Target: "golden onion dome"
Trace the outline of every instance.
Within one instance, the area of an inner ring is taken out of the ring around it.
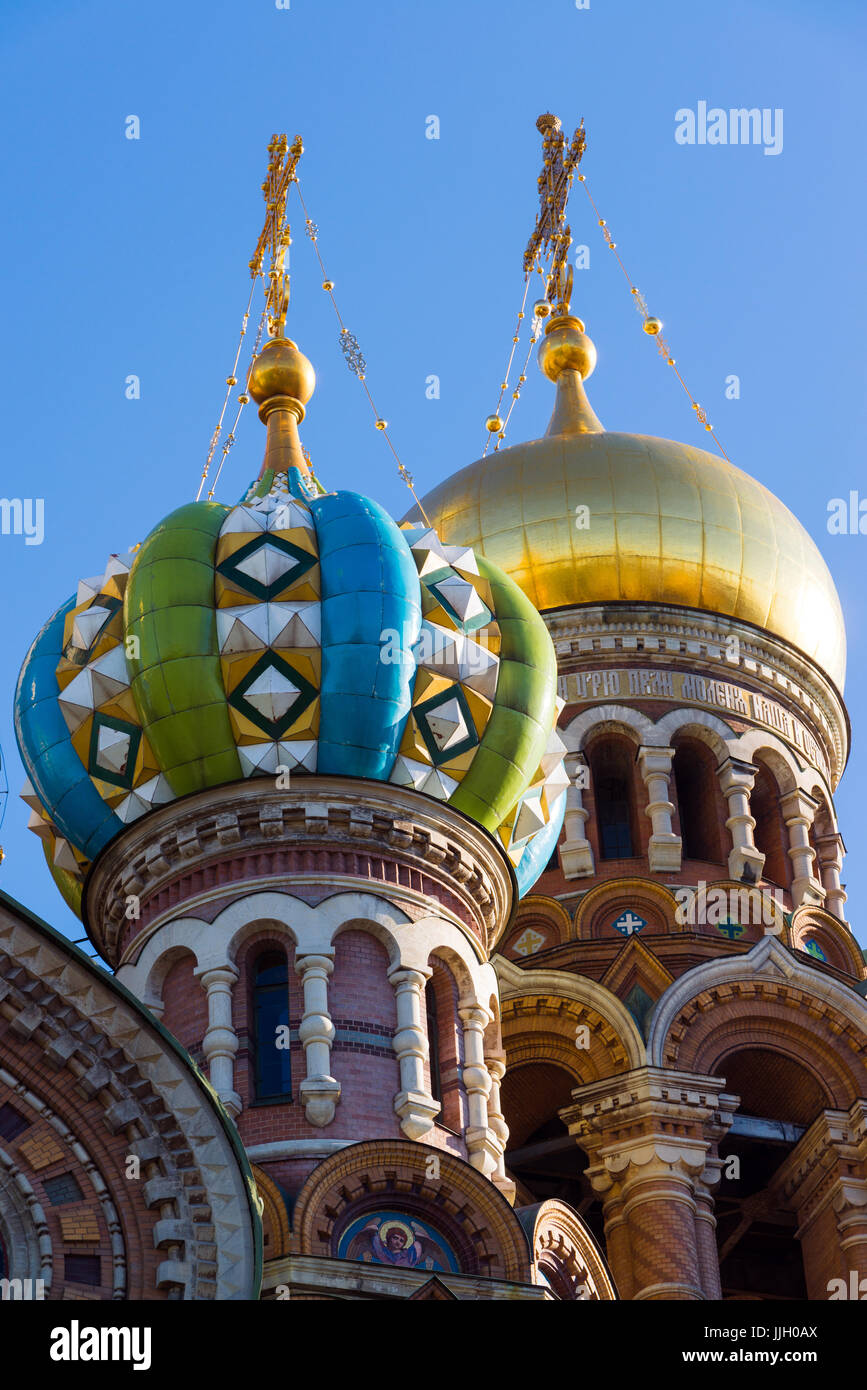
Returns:
[[[595,365],[595,350],[579,318],[551,318],[538,353],[543,372],[558,384],[554,411],[545,437],[497,450],[453,475],[423,498],[424,513],[445,543],[467,545],[479,550],[510,574],[540,611],[604,602],[656,602],[689,607],[749,622],[787,642],[813,660],[841,690],[845,672],[845,629],[838,595],[825,561],[801,523],[766,487],[721,457],[692,446],[660,438],[604,430],[588,401],[582,384]]]

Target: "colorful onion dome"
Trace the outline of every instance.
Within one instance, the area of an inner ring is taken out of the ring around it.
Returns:
[[[557,734],[556,659],[544,621],[512,580],[468,547],[443,545],[427,526],[399,528],[377,503],[352,491],[325,494],[309,472],[296,435],[302,385],[308,400],[313,387],[296,365],[273,360],[301,355],[288,340],[274,340],[256,362],[249,386],[269,427],[263,472],[236,507],[210,501],[185,504],[162,521],[133,553],[111,556],[104,574],[84,581],[39,633],[25,661],[16,694],[15,731],[30,780],[23,793],[55,879],[76,912],[87,867],[124,826],[178,797],[252,777],[320,774],[389,781],[447,802],[496,836],[514,866],[520,893],[527,892],[554,849],[565,810],[564,746]]]

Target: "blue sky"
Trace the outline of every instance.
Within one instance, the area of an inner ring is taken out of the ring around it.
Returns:
[[[234,351],[249,284],[246,267],[260,229],[267,140],[275,130],[303,134],[302,185],[344,318],[366,353],[369,385],[420,491],[479,456],[505,361],[522,287],[521,256],[536,212],[537,114],[550,108],[571,128],[583,114],[589,135],[583,170],[627,264],[734,463],[758,477],[794,510],[823,551],[841,594],[850,643],[846,694],[856,740],[836,804],[850,854],[844,873],[856,935],[866,941],[862,787],[865,776],[865,537],[827,534],[828,500],[866,487],[865,436],[864,99],[865,13],[857,0],[676,4],[669,0],[594,0],[582,11],[570,0],[358,4],[345,0],[225,0],[120,4],[115,0],[3,0],[2,54],[4,334],[3,495],[45,498],[45,543],[0,536],[0,579],[5,597],[0,734],[10,781],[0,885],[75,937],[81,929],[56,894],[16,793],[23,779],[10,718],[17,670],[36,631],[82,576],[101,571],[109,554],[139,541],[164,514],[193,497]],[[674,378],[643,333],[625,284],[577,188],[571,212],[574,240],[591,245],[591,268],[577,274],[574,301],[600,351],[591,400],[608,427],[706,443]],[[360,487],[401,516],[409,498],[338,349],[336,324],[309,244],[296,220],[289,330],[314,362],[319,382],[302,434],[328,487]],[[784,109],[784,149],[774,158],[751,146],[681,146],[674,140],[675,112],[704,100],[711,106]],[[259,468],[264,433],[249,411],[217,495],[231,502]],[[549,388],[533,368],[510,430],[510,441],[542,432],[550,411]],[[741,399],[724,399],[726,376],[740,376]],[[127,375],[140,376],[141,399],[124,398]],[[425,118],[440,117],[440,140],[425,139]],[[124,138],[128,115],[140,117],[141,139]],[[428,375],[441,377],[440,400],[425,398]]]

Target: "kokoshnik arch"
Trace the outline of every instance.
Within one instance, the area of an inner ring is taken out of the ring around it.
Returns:
[[[545,436],[503,448],[501,419],[487,421],[498,447],[432,490],[399,525],[373,499],[320,484],[298,437],[316,383],[312,365],[287,334],[286,201],[297,181],[302,144],[274,137],[265,192],[267,216],[250,272],[265,281],[269,337],[245,381],[267,430],[263,468],[235,505],[208,500],[182,505],[57,609],[27,653],[16,696],[16,733],[30,779],[23,795],[56,883],[115,975],[106,976],[10,900],[0,914],[0,1252],[22,1278],[50,1274],[50,1297],[233,1297],[590,1300],[827,1297],[828,1281],[867,1272],[867,1097],[865,964],[844,918],[843,847],[832,800],[848,754],[844,627],[832,579],[807,533],[776,497],[725,460],[682,443],[605,431],[585,395],[597,352],[572,308],[565,204],[586,143],[544,116],[540,211],[525,259],[526,279],[547,261],[546,294],[535,310],[541,367],[557,392]],[[774,922],[678,912],[680,888],[775,894]],[[227,1181],[234,1184],[237,1227],[230,1243],[219,1226]],[[66,1068],[73,1081],[61,1113],[46,1077]],[[130,1151],[146,1166],[138,1189],[120,1177]],[[194,1162],[205,1134],[226,1173]],[[177,1167],[173,1123],[193,1156]]]

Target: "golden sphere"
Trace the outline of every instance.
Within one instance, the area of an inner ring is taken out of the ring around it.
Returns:
[[[386,431],[388,423],[384,418],[378,418],[375,422],[375,426],[377,430],[382,431]]]
[[[499,433],[503,427],[503,420],[495,414],[488,417],[485,422],[486,428],[491,434]]]
[[[543,299],[535,302],[533,311],[536,318],[542,319],[548,317],[552,311],[552,307],[549,301]]]
[[[305,404],[309,401],[315,388],[315,372],[311,363],[289,338],[274,338],[267,343],[252,365],[248,383],[249,393],[258,404],[273,397],[280,396],[290,397]]]
[[[333,291],[334,287],[334,282],[330,280],[324,280],[322,286],[323,290],[327,292]]]
[[[645,332],[650,335],[656,335],[660,332],[663,325],[661,320],[653,315],[645,319],[643,326]]]
[[[597,357],[595,346],[590,338],[584,333],[584,326],[580,319],[569,316],[551,319],[538,349],[538,361],[543,372],[551,381],[556,381],[564,370],[577,370],[583,381],[587,379],[595,368]]]

